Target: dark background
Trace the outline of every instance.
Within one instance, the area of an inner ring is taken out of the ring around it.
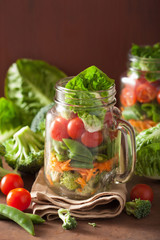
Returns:
[[[118,92],[119,88],[120,75],[126,70],[127,55],[132,43],[142,44],[152,44],[160,41],[160,0],[0,0],[0,96],[4,95],[4,81],[6,72],[10,65],[19,58],[24,58],[41,59],[62,69],[66,74],[71,75],[77,74],[82,70],[91,65],[95,65],[105,72],[110,77],[115,78]]]

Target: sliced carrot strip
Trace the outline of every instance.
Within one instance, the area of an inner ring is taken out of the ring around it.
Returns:
[[[86,181],[81,177],[77,178],[75,181],[79,184],[80,184],[82,189],[85,187],[86,183]]]

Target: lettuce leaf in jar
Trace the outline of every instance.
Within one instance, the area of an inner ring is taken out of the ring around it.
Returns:
[[[80,73],[76,76],[71,79],[66,85],[65,88],[73,90],[77,90],[70,93],[70,92],[66,94],[66,101],[67,103],[72,105],[71,110],[75,113],[77,113],[80,118],[81,118],[85,126],[86,130],[90,132],[94,132],[102,129],[105,115],[106,111],[104,108],[98,108],[103,105],[102,100],[107,101],[108,92],[103,90],[107,90],[111,88],[114,84],[114,80],[109,78],[108,76],[95,66],[91,66]],[[82,106],[81,108],[79,107],[78,108],[75,106]],[[85,108],[82,107],[85,106]],[[96,107],[96,112],[95,110]]]

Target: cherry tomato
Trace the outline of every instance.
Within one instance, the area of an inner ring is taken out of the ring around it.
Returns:
[[[6,175],[1,179],[1,191],[6,195],[7,195],[9,191],[15,188],[24,187],[24,183],[22,179],[18,174],[10,173]]]
[[[157,94],[157,101],[160,105],[160,89]]]
[[[103,136],[101,132],[102,131],[97,131],[92,133],[87,131],[86,131],[82,134],[81,139],[81,141],[85,146],[90,147],[96,147],[100,145],[103,141]]]
[[[153,200],[153,193],[152,189],[149,185],[145,184],[138,184],[134,186],[131,190],[130,196],[131,200],[133,200],[137,198],[137,199],[140,198],[142,200],[148,200],[152,202]]]
[[[129,106],[131,106],[135,104],[136,102],[136,98],[135,89],[130,87],[124,87],[126,88],[122,89],[120,97],[121,104],[126,107]]]
[[[69,136],[68,137],[67,126],[69,121],[61,117],[58,117],[52,122],[50,132],[51,136],[54,140],[61,141],[62,141],[63,138],[68,138]]]
[[[68,134],[72,139],[79,139],[84,131],[85,131],[84,124],[82,120],[79,118],[77,117],[69,121],[67,128]]]
[[[22,211],[28,208],[31,202],[31,197],[30,192],[23,188],[16,188],[14,189],[13,189],[8,193],[6,201],[7,201],[7,205],[14,207]]]
[[[141,103],[147,103],[155,99],[157,94],[156,88],[149,83],[147,82],[148,83],[144,83],[140,85],[136,88],[137,101],[139,101]]]

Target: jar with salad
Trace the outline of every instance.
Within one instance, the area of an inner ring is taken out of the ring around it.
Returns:
[[[134,44],[132,46],[129,55],[129,64],[127,72],[121,79],[121,84],[120,101],[121,105],[122,115],[125,120],[129,121],[134,128],[136,133],[137,134],[144,130],[154,126],[160,122],[160,42],[151,46],[141,46]]]
[[[120,119],[121,113],[115,106],[116,101],[115,94],[116,94],[114,80],[110,79],[108,76],[95,66],[91,66],[83,71],[75,77],[69,77],[61,80],[56,84],[55,105],[47,114],[46,119],[45,163],[44,169],[45,179],[49,187],[56,193],[62,196],[74,199],[86,199],[99,192],[104,191],[109,188],[112,183],[123,183],[129,179],[134,170],[135,162],[135,144],[134,131],[128,122]],[[130,154],[123,155],[122,152],[128,152],[130,142],[131,149]],[[124,141],[123,147],[121,141],[123,135]]]

